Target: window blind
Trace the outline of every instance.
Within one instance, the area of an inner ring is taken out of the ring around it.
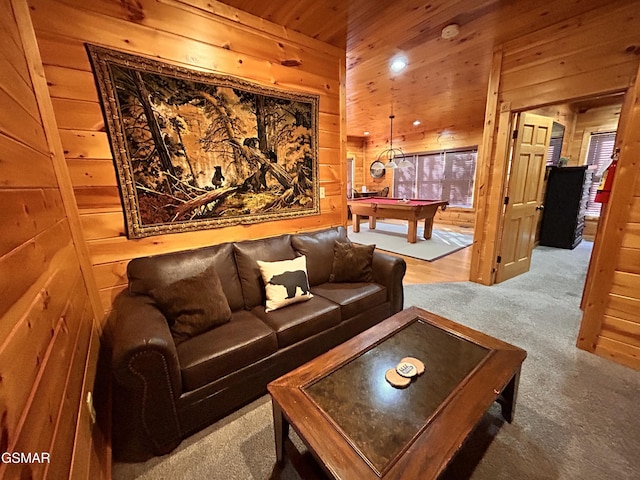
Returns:
[[[412,164],[412,167],[394,169],[394,191],[393,195],[398,198],[408,198],[406,199],[417,197],[414,194],[415,179],[416,165],[417,163],[415,155],[407,156],[403,158]],[[398,162],[401,160],[395,160]]]
[[[547,156],[546,165],[557,165],[559,161],[562,148],[563,137],[551,137],[549,147],[547,152]]]
[[[610,163],[614,148],[615,142],[615,132],[607,132],[605,133],[593,133],[590,137],[586,163],[589,167],[588,171],[593,172],[592,183],[589,192],[589,199],[587,203],[586,216],[592,216],[599,217],[601,208],[601,204],[594,201],[601,178],[606,166]]]
[[[401,198],[439,199],[448,200],[451,206],[471,208],[473,204],[473,191],[477,153],[475,149],[460,150],[408,155],[404,157],[414,167],[397,169],[394,172],[394,196]]]

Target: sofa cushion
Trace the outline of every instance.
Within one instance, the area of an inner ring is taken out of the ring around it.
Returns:
[[[189,339],[177,346],[177,351],[182,375],[183,391],[191,391],[245,367],[275,352],[278,347],[275,332],[252,314],[244,309],[232,314],[231,320],[227,323],[200,335]]]
[[[352,317],[375,306],[385,303],[387,299],[387,290],[384,286],[374,283],[326,283],[311,288],[312,293],[317,297],[319,296],[330,300],[340,306],[342,319],[344,320]]]
[[[173,283],[155,288],[151,291],[151,295],[169,322],[171,332],[176,343],[180,343],[192,337],[229,321],[231,317],[231,311],[214,267],[209,267],[208,269],[197,275],[179,280]]]
[[[371,282],[374,280],[372,266],[375,245],[359,245],[349,242],[336,241],[334,247],[334,254],[331,274],[329,278],[329,282]]]
[[[345,227],[337,227],[316,232],[306,233],[295,235],[291,237],[291,244],[298,254],[306,256],[309,280],[311,286],[318,285],[329,281],[329,277],[331,273],[334,253],[334,244],[336,240],[348,242]]]
[[[219,277],[223,280],[222,287],[231,310],[235,311],[244,308],[244,302],[231,242],[209,247],[179,252],[139,258],[131,260],[127,267],[127,271],[129,282],[129,293],[134,294],[150,295],[151,290],[173,283],[179,280],[197,275],[213,265]]]
[[[259,240],[238,242],[234,244],[235,255],[246,308],[251,309],[259,305],[265,305],[265,288],[261,273],[256,260],[269,261],[289,260],[296,257],[295,252],[291,246],[290,235],[283,235],[281,236],[268,238]]]
[[[286,306],[295,303],[309,300],[313,296],[309,290],[309,284],[307,275],[306,260],[305,255],[291,260],[287,260],[272,262],[257,261],[265,286],[266,300],[265,311],[269,312]]]
[[[279,348],[283,348],[314,335],[339,324],[341,320],[340,309],[336,304],[324,298],[315,296],[308,301],[288,306],[285,308],[266,313],[264,306],[257,306],[251,311],[276,332]]]

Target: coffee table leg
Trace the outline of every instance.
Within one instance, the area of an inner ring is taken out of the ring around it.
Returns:
[[[281,464],[284,458],[284,448],[285,442],[288,436],[289,424],[285,418],[279,405],[272,398],[272,405],[274,424],[276,455],[277,462]]]
[[[507,422],[512,423],[514,416],[519,382],[520,370],[519,369],[504,389],[498,400],[501,406],[503,416]]]

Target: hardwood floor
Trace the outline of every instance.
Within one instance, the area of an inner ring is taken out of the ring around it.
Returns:
[[[419,284],[468,281],[471,261],[471,248],[467,247],[463,249],[432,262],[424,261],[409,257],[403,257],[407,264],[407,270],[403,284]]]
[[[471,248],[470,246],[432,262],[425,261],[399,255],[404,258],[407,264],[407,270],[403,284],[413,284],[436,283],[468,281],[471,261]],[[442,228],[472,234],[474,229],[434,223],[434,228]]]

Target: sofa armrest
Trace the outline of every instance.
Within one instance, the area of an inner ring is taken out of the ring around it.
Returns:
[[[123,293],[117,300],[116,307],[118,314],[113,339],[112,370],[115,382],[114,403],[114,430],[123,430],[125,438],[119,438],[123,442],[138,445],[143,445],[157,455],[171,451],[181,441],[181,431],[178,418],[176,403],[181,394],[182,386],[180,368],[175,345],[166,319],[149,296],[131,296]]]
[[[391,314],[395,314],[403,309],[404,298],[403,289],[403,280],[406,270],[406,263],[404,259],[374,250],[372,265],[374,280],[387,288],[388,299],[391,304]]]

